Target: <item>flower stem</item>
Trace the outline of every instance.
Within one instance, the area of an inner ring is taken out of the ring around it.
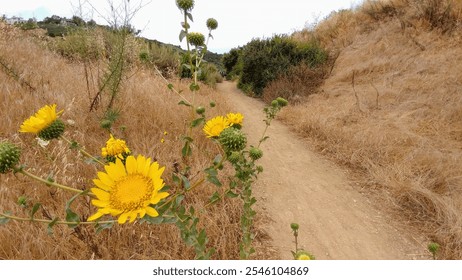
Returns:
[[[102,165],[106,165],[105,164],[87,152],[82,148],[78,147],[77,148],[81,154],[85,155],[86,157],[90,158],[96,162]],[[63,136],[61,136],[59,137],[70,145],[72,146],[74,143],[68,139]]]
[[[95,222],[97,221],[83,222],[72,222],[60,220],[55,221],[53,220],[30,218],[21,217],[10,215],[0,212],[0,216],[8,219],[20,221],[29,221],[34,222],[49,223],[54,222],[54,224],[78,225],[82,225],[103,224],[108,224],[116,222],[114,221],[101,221]]]
[[[74,192],[81,194],[85,192],[84,191],[70,187],[54,182],[41,178],[23,169],[17,169],[17,173],[18,172],[33,179],[46,184],[46,185],[50,185],[55,187],[61,189],[69,191]]]

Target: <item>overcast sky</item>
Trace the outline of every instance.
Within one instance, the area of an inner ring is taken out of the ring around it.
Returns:
[[[195,21],[191,25],[191,31],[197,31],[207,34],[207,29],[204,22],[211,17],[215,18],[219,24],[218,29],[213,32],[214,40],[209,43],[209,50],[221,53],[225,52],[234,47],[243,46],[254,38],[270,37],[275,34],[289,34],[295,31],[300,30],[318,20],[323,18],[333,11],[341,9],[349,9],[362,2],[361,0],[238,0],[195,0],[195,6],[192,12]],[[133,8],[141,3],[146,5],[137,12],[132,22],[135,27],[142,30],[141,36],[167,43],[179,45],[178,35],[181,27],[182,16],[176,5],[174,0],[130,0],[130,4]],[[19,16],[26,19],[34,17],[40,20],[47,16],[56,15],[69,18],[75,13],[79,0],[0,0],[0,15],[4,14],[9,17],[14,16]],[[97,23],[105,24],[104,20],[101,15],[107,16],[109,12],[108,1],[119,3],[123,0],[92,0],[90,2],[98,12],[93,11],[88,4],[84,5],[84,16],[86,20],[93,18]],[[81,4],[86,0],[80,0]]]

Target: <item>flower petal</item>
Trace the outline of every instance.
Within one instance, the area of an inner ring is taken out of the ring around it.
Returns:
[[[133,174],[137,173],[137,161],[134,156],[128,156],[126,159],[126,169],[128,174]],[[138,159],[140,158],[139,156]]]
[[[99,200],[104,201],[109,201],[110,197],[110,194],[107,192],[99,188],[91,188],[91,191]]]
[[[103,216],[104,214],[102,212],[98,211],[97,212],[88,218],[87,221],[93,221]]]
[[[126,221],[128,217],[129,213],[123,213],[119,216],[118,221],[119,224],[124,224]]]
[[[146,207],[145,210],[146,210],[146,214],[152,217],[157,217],[159,215],[157,211],[154,208],[150,207]]]
[[[162,192],[158,193],[152,197],[150,201],[152,205],[153,204],[156,204],[162,199],[170,195],[168,194],[170,193],[165,192]]]

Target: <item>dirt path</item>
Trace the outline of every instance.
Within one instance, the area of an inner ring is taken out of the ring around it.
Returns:
[[[387,215],[374,207],[367,198],[352,187],[343,170],[309,150],[308,145],[278,121],[274,121],[268,130],[269,139],[261,146],[265,156],[259,161],[265,170],[254,187],[254,193],[258,200],[257,211],[268,214],[272,221],[266,225],[265,229],[273,241],[273,245],[283,259],[290,259],[294,244],[290,226],[290,222],[297,222],[300,226],[299,244],[320,259],[414,259],[429,258],[424,244],[398,228],[392,226],[393,223]],[[218,90],[226,95],[230,106],[244,115],[244,130],[248,135],[250,143],[257,143],[264,129],[263,103],[258,100],[245,96],[237,90],[234,83],[225,82],[218,85]]]

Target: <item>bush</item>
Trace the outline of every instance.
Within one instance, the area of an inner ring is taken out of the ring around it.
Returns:
[[[297,66],[292,66],[287,72],[268,84],[263,91],[262,99],[266,102],[270,102],[278,97],[282,97],[290,102],[290,104],[295,104],[301,102],[303,98],[315,93],[324,80],[327,67],[319,67],[313,68],[303,63]]]
[[[254,39],[244,47],[240,56],[242,63],[242,72],[239,85],[246,89],[250,88],[256,96],[261,96],[266,85],[287,71],[290,67],[304,63],[310,67],[314,67],[327,61],[327,54],[316,42],[302,43],[296,42],[286,36],[275,36],[270,39]]]

